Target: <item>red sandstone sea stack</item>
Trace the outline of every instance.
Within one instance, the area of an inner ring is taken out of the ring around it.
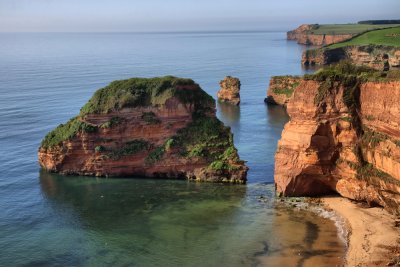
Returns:
[[[235,105],[239,105],[240,103],[240,90],[241,84],[239,79],[234,77],[228,76],[223,79],[225,80],[220,81],[220,89],[217,96],[219,101],[226,102]]]
[[[217,119],[215,113],[215,101],[195,83],[191,80],[168,76],[166,77],[149,79],[139,78],[113,82],[108,86],[97,91],[83,108],[78,116],[59,126],[44,138],[38,152],[39,163],[46,170],[63,174],[98,176],[132,176],[166,178],[177,178],[201,181],[238,183],[245,183],[248,168],[238,155],[230,129]]]

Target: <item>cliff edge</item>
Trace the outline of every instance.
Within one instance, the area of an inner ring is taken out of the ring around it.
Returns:
[[[358,67],[344,62],[337,65],[326,68],[312,75],[305,75],[300,83],[295,89],[287,107],[290,120],[285,126],[276,152],[275,173],[275,182],[278,195],[291,196],[316,196],[336,192],[347,198],[359,201],[365,201],[372,205],[379,205],[396,214],[400,214],[400,105],[400,75],[396,71],[380,72],[364,67]]]
[[[319,46],[328,45],[344,41],[352,38],[355,34],[331,34],[327,33],[321,34],[317,34],[313,33],[321,26],[318,24],[304,24],[293,30],[287,32],[287,40],[294,40],[298,43],[304,45],[312,45]]]
[[[196,84],[191,80],[169,76],[151,79],[137,78],[113,82],[108,86],[97,91],[87,104],[83,106],[78,116],[61,125],[46,135],[41,144],[38,154],[40,165],[46,170],[63,174],[98,176],[132,176],[166,178],[176,178],[215,182],[245,183],[248,168],[240,158],[234,145],[230,129],[217,119],[215,113],[215,101]]]
[[[327,65],[337,63],[342,60],[348,60],[357,65],[362,65],[381,70],[387,70],[391,68],[400,68],[400,27],[392,27],[390,28],[370,31],[362,34],[350,40],[339,43],[316,49],[304,51],[302,57],[302,65]]]

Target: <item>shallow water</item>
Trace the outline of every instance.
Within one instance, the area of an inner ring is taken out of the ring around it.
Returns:
[[[286,42],[284,33],[264,33],[106,34],[0,34],[0,163],[0,265],[73,266],[123,265],[136,266],[333,266],[340,263],[344,252],[344,244],[338,236],[334,222],[308,211],[286,206],[274,200],[273,189],[274,152],[284,124],[288,119],[282,107],[268,108],[263,102],[270,75],[283,74],[303,74],[299,61],[302,48],[293,42]],[[78,177],[64,177],[41,172],[37,163],[37,148],[44,135],[57,125],[76,115],[95,90],[114,80],[137,76],[151,77],[169,74],[192,78],[214,97],[219,87],[218,83],[226,74],[240,77],[242,85],[242,102],[240,107],[218,104],[218,117],[231,127],[241,157],[247,161],[250,168],[248,185],[224,186],[220,185],[191,183],[184,181],[141,179],[101,179]]]

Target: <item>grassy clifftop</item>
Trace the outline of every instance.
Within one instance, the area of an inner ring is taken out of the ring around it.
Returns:
[[[89,101],[81,110],[81,115],[92,113],[106,113],[128,107],[150,106],[163,105],[170,97],[175,96],[185,103],[193,103],[200,107],[213,104],[214,99],[202,90],[193,90],[183,89],[181,87],[191,87],[195,89],[199,89],[199,87],[193,80],[174,77],[172,76],[164,76],[166,77],[148,78],[133,78],[125,80],[114,81],[107,86],[97,91]]]
[[[389,46],[400,47],[400,27],[395,27],[393,28],[371,31],[365,33],[346,41],[328,46],[328,48],[337,48],[346,46],[357,45],[382,45]]]
[[[318,23],[309,33],[311,34],[322,35],[326,34],[329,35],[339,35],[346,34],[357,35],[368,31],[386,28],[395,27],[399,27],[400,25],[400,24],[387,24],[381,25],[359,24],[323,24],[319,25]]]

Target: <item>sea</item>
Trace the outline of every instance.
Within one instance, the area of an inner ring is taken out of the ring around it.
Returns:
[[[307,205],[300,198],[281,202],[274,194],[274,156],[284,125],[290,119],[282,107],[270,107],[264,104],[270,77],[274,75],[300,75],[306,73],[300,63],[301,53],[305,48],[287,39],[285,32],[182,32],[178,33],[0,33],[0,266],[230,266],[342,266],[347,245],[338,219],[333,213]],[[169,75],[193,79],[214,98],[219,88],[219,81],[228,75],[238,77],[242,82],[240,107],[217,104],[217,117],[232,129],[235,143],[240,155],[250,167],[247,185],[227,185],[191,182],[180,180],[130,179],[82,177],[70,177],[47,173],[38,166],[37,152],[41,141],[48,131],[76,115],[97,89],[102,88],[112,81],[134,77],[153,77]]]

